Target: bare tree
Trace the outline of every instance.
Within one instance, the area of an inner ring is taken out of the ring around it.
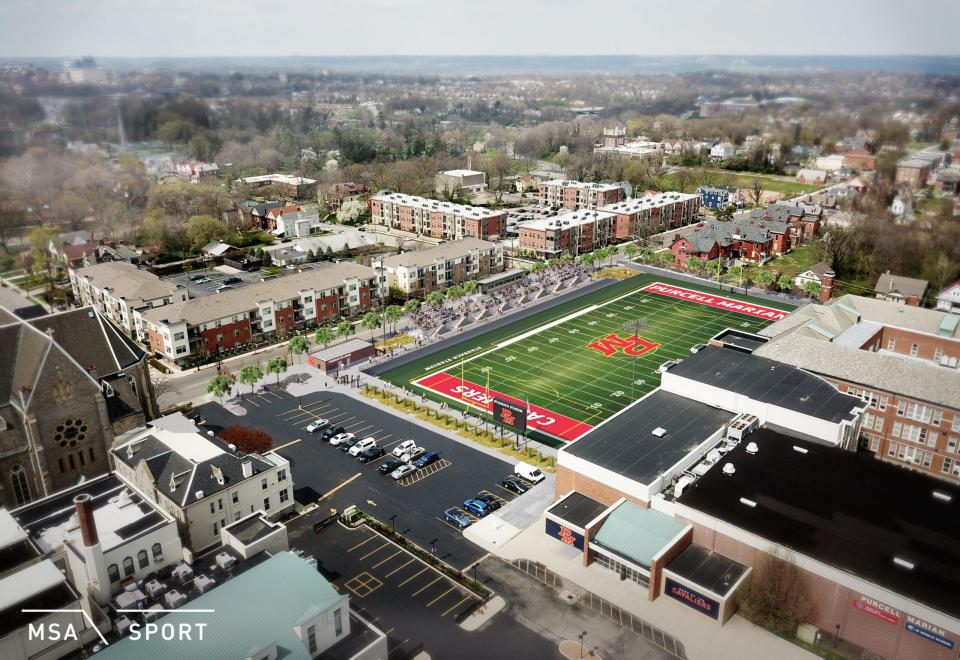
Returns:
[[[755,561],[749,585],[739,598],[740,612],[745,618],[758,625],[780,633],[791,633],[795,631],[798,624],[808,618],[813,612],[806,575],[798,566],[791,562],[789,554],[763,554]]]
[[[749,190],[749,196],[754,206],[759,207],[763,205],[765,188],[764,188],[761,179],[758,177],[754,177],[751,183],[751,186]]]

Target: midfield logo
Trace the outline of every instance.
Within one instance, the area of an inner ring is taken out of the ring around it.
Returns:
[[[614,356],[620,349],[625,354],[629,356],[641,356],[659,347],[659,343],[648,341],[638,336],[630,336],[626,338],[622,338],[615,333],[611,333],[605,337],[596,340],[588,344],[586,347],[597,351],[608,357]]]

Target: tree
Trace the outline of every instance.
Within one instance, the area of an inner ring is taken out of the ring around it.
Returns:
[[[755,562],[749,584],[739,599],[740,613],[747,619],[755,624],[781,634],[794,634],[798,624],[808,618],[812,611],[812,607],[807,580],[802,570],[789,560],[788,556],[779,556],[772,554],[762,554]]]
[[[821,289],[821,286],[819,282],[809,280],[804,283],[803,288],[805,292],[812,298],[818,297]]]
[[[324,257],[323,257],[325,261],[334,261],[334,254],[331,247],[327,245],[324,251]]]
[[[372,331],[380,327],[381,323],[379,315],[373,311],[369,311],[362,317],[361,326]]]
[[[466,295],[471,295],[476,292],[479,285],[478,281],[473,279],[466,281],[463,285],[463,290]]]
[[[448,300],[454,300],[459,298],[464,295],[464,288],[458,285],[453,285],[448,288],[446,292],[446,296]]]
[[[307,338],[303,336],[294,336],[288,343],[288,349],[291,354],[298,356],[306,352],[309,348],[309,342]]]
[[[735,205],[728,205],[717,212],[717,216],[720,220],[725,221],[730,221],[733,217],[736,210]]]
[[[208,383],[206,391],[222,401],[223,397],[232,390],[233,384],[231,380],[225,376],[219,375],[211,379]]]
[[[267,374],[273,373],[276,374],[277,382],[279,386],[279,374],[287,372],[287,363],[285,359],[281,357],[276,357],[270,359],[266,364],[266,368],[265,370]]]
[[[245,453],[264,453],[270,450],[273,445],[272,437],[267,433],[260,429],[252,429],[243,427],[236,425],[225,428],[220,436],[221,440],[236,447],[238,451]]]
[[[311,249],[307,251],[306,260],[309,263],[315,262],[317,259],[315,252]]]
[[[421,302],[416,299],[411,299],[404,304],[403,308],[404,314],[411,315],[417,313],[421,307]]]
[[[256,383],[263,377],[263,373],[258,365],[246,365],[240,371],[238,377],[238,382],[251,386],[251,393],[253,393]]]
[[[359,224],[365,216],[367,212],[367,206],[362,200],[347,200],[341,206],[337,214],[337,221],[342,224],[352,225]]]
[[[670,268],[673,264],[675,260],[675,255],[671,252],[669,250],[658,253],[658,259],[665,267]]]
[[[758,177],[754,177],[748,192],[750,199],[755,207],[759,207],[763,205],[765,191],[761,179]]]
[[[351,321],[344,319],[337,326],[337,334],[341,337],[347,337],[355,333],[355,326]]]
[[[649,263],[653,261],[655,257],[655,251],[651,248],[645,247],[640,250],[640,261],[643,263]]]
[[[769,271],[761,270],[753,277],[756,284],[763,288],[768,288],[775,282],[776,278],[774,274]]]
[[[795,283],[793,278],[788,275],[781,275],[777,280],[777,286],[780,290],[785,292],[792,293],[795,287]]]
[[[390,305],[386,307],[384,314],[385,320],[388,324],[393,324],[395,332],[396,328],[396,323],[404,316],[404,308],[398,305]]]
[[[715,260],[707,262],[706,267],[707,270],[710,274],[711,279],[719,279],[720,274],[723,269],[722,265],[719,260]]]
[[[697,257],[691,257],[686,260],[687,268],[695,272],[699,275],[702,271],[704,267],[704,263],[703,260]]]
[[[632,261],[634,256],[637,254],[638,250],[637,246],[633,243],[628,243],[624,248],[624,252],[627,258]]]
[[[581,265],[588,268],[592,266],[596,263],[597,259],[596,255],[593,253],[587,253],[580,255],[579,259]]]
[[[333,329],[327,326],[321,326],[316,331],[314,337],[316,343],[325,347],[334,339],[335,333]]]
[[[443,293],[436,291],[429,294],[426,298],[426,304],[433,306],[438,306],[443,304],[444,298]]]
[[[195,249],[199,249],[213,241],[220,241],[226,238],[229,231],[227,225],[222,221],[211,216],[203,215],[199,215],[190,217],[187,223],[187,234],[191,247]]]

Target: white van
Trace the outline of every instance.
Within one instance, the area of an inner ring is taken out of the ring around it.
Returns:
[[[515,467],[514,473],[518,476],[526,480],[535,484],[545,480],[545,474],[540,469],[523,462],[518,462]]]

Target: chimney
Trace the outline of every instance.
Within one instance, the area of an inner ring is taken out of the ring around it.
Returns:
[[[832,296],[832,291],[834,283],[835,273],[831,270],[829,270],[824,272],[821,278],[821,286],[819,296],[820,301],[826,303]]]
[[[243,461],[242,466],[242,473],[244,478],[248,478],[252,476],[253,472],[252,465],[252,461],[248,459]]]
[[[85,548],[99,545],[99,540],[94,517],[91,497],[87,494],[80,494],[74,497],[74,502]]]
[[[74,497],[76,513],[82,536],[83,546],[80,550],[84,560],[84,566],[86,577],[86,585],[80,584],[78,575],[78,587],[83,592],[89,592],[90,596],[101,606],[106,605],[110,599],[111,591],[111,584],[103,552],[99,540],[93,512],[92,500],[90,495],[84,493]]]
[[[467,159],[467,168],[468,170],[472,170],[472,156],[468,154]]]

